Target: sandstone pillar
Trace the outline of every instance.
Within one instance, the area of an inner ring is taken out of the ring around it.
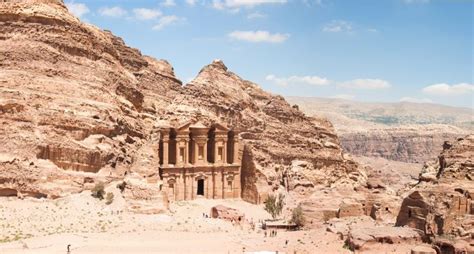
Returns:
[[[185,165],[189,165],[189,139],[188,137],[185,141],[185,163],[184,163]]]
[[[219,161],[218,148],[219,150],[219,141],[216,139],[214,139],[214,162],[213,160],[214,164],[217,164]]]
[[[162,159],[162,163],[165,167],[166,166],[169,164],[169,130],[163,130],[161,134],[162,134],[163,149],[162,154],[163,155]]]
[[[177,166],[181,165],[181,156],[179,152],[180,148],[180,144],[181,142],[179,138],[177,136],[176,140],[175,153],[176,157],[176,161],[175,165]]]
[[[188,178],[186,169],[184,169],[182,174],[183,192],[183,200],[187,200],[188,198],[188,193],[189,189],[188,186],[188,182],[189,182],[187,178]]]
[[[212,187],[212,198],[215,199],[216,197],[216,188],[215,184],[216,184],[215,178],[216,174],[215,172],[215,168],[213,168],[211,173]]]
[[[199,164],[199,145],[195,140],[194,143],[194,164]]]
[[[179,193],[180,200],[186,200],[186,183],[185,174],[185,170],[183,170],[181,171],[180,180],[180,186],[179,190],[180,194]]]
[[[240,178],[240,174],[236,174],[234,177],[234,182],[233,186],[234,188],[233,190],[234,194],[234,198],[240,198],[241,186]]]
[[[221,170],[221,182],[220,180],[221,186],[221,194],[222,192],[221,198],[224,199],[226,198],[225,193],[225,171],[223,167]]]
[[[174,198],[173,200],[178,200],[179,198],[179,180],[177,179],[178,177],[177,178],[176,176],[174,185],[173,188],[174,186],[173,190]]]
[[[212,180],[207,174],[206,178],[205,183],[206,181],[205,192],[205,196],[208,200],[211,197],[210,192],[212,186],[211,185],[211,180]]]
[[[223,140],[222,145],[223,148],[222,161],[223,164],[228,164],[227,159],[227,138],[226,136]]]
[[[215,196],[214,198],[218,199],[222,199],[222,175],[221,168],[216,168],[214,173],[215,175],[214,181],[215,187],[214,185],[215,191]]]
[[[192,175],[191,173],[190,177],[191,189],[190,187],[191,191],[191,198],[189,199],[194,200],[195,198],[196,189],[195,186],[196,186],[195,181],[196,181],[193,173]]]

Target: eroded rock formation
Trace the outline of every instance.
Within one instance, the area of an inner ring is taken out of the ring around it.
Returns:
[[[442,126],[433,126],[409,126],[385,128],[374,128],[362,131],[354,131],[350,130],[340,131],[342,145],[345,151],[352,154],[360,156],[377,157],[398,161],[416,163],[422,163],[432,158],[441,152],[441,144],[447,140],[455,140],[467,132],[456,127]]]
[[[0,191],[5,195],[24,195],[58,197],[90,188],[98,181],[109,183],[126,179],[140,193],[139,197],[125,190],[123,195],[133,200],[155,199],[166,196],[159,194],[158,158],[159,120],[175,124],[197,119],[208,125],[220,122],[239,132],[242,139],[242,199],[256,203],[264,201],[267,195],[282,186],[283,172],[291,178],[289,190],[300,186],[323,185],[329,187],[346,186],[350,188],[365,186],[366,176],[361,167],[343,154],[339,141],[330,123],[322,119],[309,118],[282,98],[263,91],[258,85],[242,79],[228,70],[222,61],[218,60],[203,68],[195,79],[185,86],[174,76],[173,67],[166,61],[144,56],[138,50],[126,46],[122,40],[111,33],[83,23],[69,13],[61,0],[8,0],[0,2],[0,95],[0,171]],[[288,170],[293,160],[303,160],[310,164],[303,170]]]
[[[459,108],[435,104],[403,103],[368,103],[349,100],[309,97],[287,97],[288,101],[297,105],[304,112],[310,116],[314,115],[327,117],[334,125],[341,142],[343,149],[347,152],[356,156],[377,157],[398,161],[414,163],[422,163],[438,155],[441,151],[441,144],[447,140],[453,141],[472,132],[473,130],[472,110],[468,108]]]
[[[456,249],[455,246],[459,246],[459,241],[472,241],[474,234],[474,184],[472,176],[474,168],[473,160],[474,156],[474,135],[470,135],[463,138],[459,139],[454,143],[446,143],[443,147],[443,151],[435,162],[426,165],[420,176],[420,182],[403,201],[396,223],[397,226],[407,226],[421,230],[424,234],[425,238],[437,245],[439,249],[448,248],[458,251],[473,251],[472,246],[462,247],[465,249]]]

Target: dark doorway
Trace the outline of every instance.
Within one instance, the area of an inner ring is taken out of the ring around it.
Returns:
[[[197,195],[202,195],[203,197],[204,193],[204,179],[199,179],[198,182],[197,191]]]

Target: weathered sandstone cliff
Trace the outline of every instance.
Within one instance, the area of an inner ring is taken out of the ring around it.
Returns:
[[[414,163],[422,163],[438,155],[441,151],[441,146],[445,140],[453,141],[472,132],[474,120],[472,109],[451,107],[442,105],[432,104],[402,103],[366,103],[348,100],[306,97],[287,97],[289,102],[297,105],[305,113],[310,116],[315,115],[327,117],[334,125],[344,151],[358,156],[377,157],[398,161]]]
[[[459,139],[454,143],[445,143],[443,150],[438,159],[426,164],[420,176],[420,182],[403,201],[397,220],[396,225],[413,227],[422,231],[427,239],[437,246],[441,253],[471,253],[474,248],[468,244],[474,238],[474,177],[474,136],[470,135]]]
[[[89,189],[98,181],[109,182],[126,180],[130,199],[155,199],[167,203],[159,193],[158,158],[159,122],[179,123],[196,118],[205,123],[221,122],[238,131],[243,141],[242,152],[242,198],[258,204],[269,193],[279,188],[282,182],[283,172],[296,159],[308,161],[314,166],[302,175],[314,184],[329,186],[347,185],[352,188],[365,185],[365,174],[358,164],[344,156],[337,137],[329,123],[323,120],[309,117],[287,103],[282,97],[269,94],[253,83],[242,79],[227,69],[223,62],[218,60],[203,68],[195,79],[185,86],[175,77],[171,65],[166,61],[144,56],[138,50],[126,46],[122,40],[111,33],[83,23],[69,13],[61,0],[0,0],[0,144],[0,195],[47,197],[59,197]],[[141,205],[133,204],[134,209]]]
[[[416,163],[422,163],[432,158],[441,152],[441,145],[444,141],[449,140],[453,141],[467,133],[466,131],[456,127],[451,126],[433,125],[420,125],[416,126],[391,127],[379,128],[373,128],[365,130],[340,130],[339,133],[342,145],[344,150],[349,153],[360,156],[377,157],[398,161]]]

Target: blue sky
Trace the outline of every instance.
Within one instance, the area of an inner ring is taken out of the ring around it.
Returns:
[[[473,55],[473,23],[474,1],[470,0],[183,0],[120,0],[116,1],[98,0],[66,0],[69,10],[83,20],[122,37],[128,45],[140,49],[144,54],[169,61],[174,67],[177,77],[186,82],[193,78],[202,67],[216,59],[222,59],[231,70],[246,79],[256,82],[263,88],[276,94],[287,95],[344,98],[361,101],[394,102],[403,101],[440,103],[455,106],[474,107]]]

